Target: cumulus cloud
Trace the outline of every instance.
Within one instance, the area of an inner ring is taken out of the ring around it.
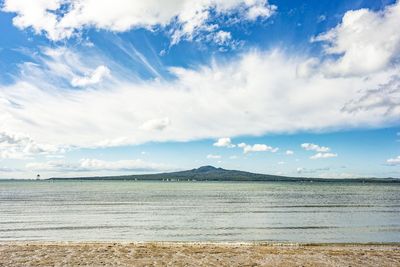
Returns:
[[[332,59],[324,62],[323,67],[325,72],[329,75],[338,76],[359,75],[363,75],[375,72],[383,69],[389,66],[391,62],[397,58],[400,51],[400,33],[399,29],[400,25],[400,1],[396,3],[388,6],[383,11],[374,11],[367,9],[352,10],[345,13],[340,24],[336,27],[312,39],[325,44],[325,52],[329,55],[334,55],[338,59]]]
[[[222,156],[218,155],[209,154],[208,156],[207,154],[207,159],[220,159],[221,157]]]
[[[277,7],[272,5],[267,5],[267,1],[265,0],[254,0],[250,1],[246,1],[248,4],[248,8],[246,14],[246,18],[250,20],[255,20],[261,17],[269,17],[276,11]]]
[[[300,146],[304,149],[308,151],[312,151],[319,152],[309,158],[312,159],[321,159],[337,157],[338,155],[334,153],[329,153],[330,149],[331,150],[329,147],[321,146],[316,144],[310,143],[304,143]]]
[[[320,152],[310,157],[310,159],[318,159],[333,158],[338,156],[337,154],[333,153],[322,153]]]
[[[286,150],[285,154],[288,155],[293,155],[294,153],[294,151],[290,150]]]
[[[386,161],[388,165],[390,165],[395,166],[400,165],[400,156],[398,156],[394,158],[390,158],[386,160],[388,161]]]
[[[306,150],[309,151],[323,152],[327,152],[331,150],[330,149],[329,147],[320,146],[315,144],[309,143],[304,143],[300,145],[302,146],[301,147]]]
[[[167,170],[170,168],[163,164],[148,162],[144,161],[140,159],[128,160],[111,161],[107,161],[96,159],[87,159],[82,159],[77,163],[70,163],[63,160],[55,160],[44,162],[33,162],[26,164],[26,168],[30,170],[38,171],[55,172],[79,172],[102,171],[130,171],[139,172],[160,171]]]
[[[232,148],[236,146],[235,144],[232,144],[231,139],[226,137],[224,138],[219,138],[213,145],[213,146],[220,147],[225,147]]]
[[[268,4],[267,0],[183,0],[179,1],[169,0],[136,1],[124,0],[43,0],[32,2],[21,0],[4,0],[3,11],[15,13],[16,15],[13,20],[14,25],[22,29],[31,28],[36,34],[44,33],[51,40],[59,40],[70,37],[85,28],[93,28],[119,32],[127,31],[134,28],[164,28],[168,26],[171,30],[172,43],[176,43],[183,39],[192,39],[199,31],[214,32],[220,25],[208,22],[213,15],[235,16],[240,20],[247,20],[252,21],[260,18],[267,18],[275,12],[276,7]]]
[[[265,152],[265,151],[274,153],[278,151],[279,149],[280,148],[276,148],[263,144],[259,144],[249,145],[245,143],[241,143],[237,146],[243,149],[243,153],[248,154],[246,153],[255,152]]]
[[[26,159],[34,155],[39,154],[44,154],[61,152],[61,150],[55,146],[44,144],[40,144],[34,141],[30,136],[22,134],[16,133],[0,132],[0,158],[9,159]]]
[[[110,71],[106,66],[102,65],[98,66],[95,70],[88,74],[84,76],[76,77],[72,78],[71,85],[75,87],[83,87],[100,83],[102,80],[110,75]]]

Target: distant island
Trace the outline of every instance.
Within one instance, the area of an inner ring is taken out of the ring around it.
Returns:
[[[400,183],[400,178],[349,178],[343,179],[321,178],[299,177],[294,177],[273,175],[261,174],[235,170],[228,170],[211,166],[203,166],[198,168],[190,170],[165,173],[132,175],[112,176],[79,177],[67,178],[63,178],[55,177],[48,180],[127,180],[150,181],[227,181],[236,182],[234,181],[272,182],[274,181],[279,182],[349,182],[372,183]]]

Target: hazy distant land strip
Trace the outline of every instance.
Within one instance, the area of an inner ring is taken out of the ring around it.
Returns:
[[[190,170],[175,172],[152,174],[132,175],[110,176],[79,177],[67,178],[55,177],[48,180],[64,180],[68,179],[77,180],[126,180],[159,181],[230,181],[234,182],[238,181],[261,182],[269,182],[273,181],[284,182],[350,182],[373,183],[400,183],[400,178],[345,178],[347,179],[339,178],[336,179],[328,178],[293,177],[273,175],[261,174],[235,170],[228,170],[221,168],[216,168],[212,166],[204,166],[199,168]]]

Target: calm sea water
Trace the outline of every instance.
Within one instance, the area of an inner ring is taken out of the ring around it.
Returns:
[[[0,241],[17,240],[84,241],[126,240],[133,241],[248,241],[313,242],[400,242],[400,186],[395,184],[280,183],[173,182],[97,181],[0,181]]]

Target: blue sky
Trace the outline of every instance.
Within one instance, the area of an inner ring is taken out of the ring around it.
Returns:
[[[208,164],[227,168],[282,175],[320,177],[400,177],[400,31],[400,3],[395,1],[280,1],[252,0],[148,1],[144,3],[125,0],[44,0],[38,1],[2,0],[0,15],[0,178],[34,178],[38,172],[43,177],[147,173],[188,169]]]

